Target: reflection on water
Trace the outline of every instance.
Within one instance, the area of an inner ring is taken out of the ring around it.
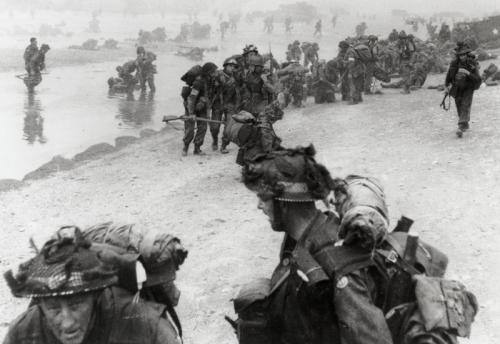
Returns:
[[[150,92],[149,94],[145,92],[141,92],[137,100],[133,94],[110,94],[109,97],[117,99],[118,109],[118,113],[116,118],[121,120],[123,124],[127,125],[129,127],[136,128],[141,127],[145,124],[151,121],[155,114],[155,108],[154,93]]]
[[[24,111],[25,115],[24,119],[23,134],[24,132],[23,139],[29,142],[29,144],[33,144],[36,142],[43,144],[47,142],[47,140],[43,133],[44,129],[44,118],[40,115],[43,110],[40,100],[36,96],[35,92],[27,92],[27,98],[24,103]]]

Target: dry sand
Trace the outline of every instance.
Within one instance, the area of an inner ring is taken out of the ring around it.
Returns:
[[[277,261],[281,235],[271,231],[264,216],[256,208],[256,199],[240,182],[240,168],[234,163],[236,148],[232,145],[230,155],[209,152],[207,156],[180,157],[182,131],[170,129],[97,160],[82,164],[75,169],[58,173],[46,179],[30,182],[23,188],[0,194],[1,259],[0,268],[5,270],[29,257],[28,238],[33,236],[39,244],[59,226],[70,224],[85,226],[104,221],[134,222],[139,226],[167,231],[180,237],[190,253],[178,276],[178,282],[182,291],[179,314],[184,326],[186,343],[237,343],[233,331],[223,319],[224,314],[233,315],[231,299],[242,284],[254,278],[269,276]],[[460,279],[477,295],[481,306],[470,340],[462,343],[495,343],[500,335],[500,300],[497,287],[500,283],[498,239],[500,179],[500,125],[497,120],[500,101],[499,88],[491,87],[477,92],[473,105],[471,131],[460,140],[455,137],[456,114],[454,107],[447,113],[439,109],[441,93],[423,89],[408,96],[389,91],[384,95],[366,96],[363,105],[351,106],[339,103],[331,105],[309,105],[305,108],[286,111],[285,119],[276,126],[286,145],[292,146],[314,142],[318,152],[318,160],[325,164],[336,177],[356,173],[378,177],[385,184],[393,225],[401,213],[415,220],[413,231],[448,254],[450,259],[449,277]],[[26,301],[12,298],[5,284],[0,282],[0,337],[4,336],[8,323],[26,307]]]

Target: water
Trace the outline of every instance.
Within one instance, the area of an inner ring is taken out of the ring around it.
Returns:
[[[195,63],[186,58],[178,57],[171,53],[159,55],[156,62],[159,72],[156,76],[157,91],[153,98],[149,93],[141,97],[137,91],[133,99],[120,95],[108,95],[107,79],[116,74],[115,66],[135,57],[124,54],[120,61],[64,67],[52,66],[32,95],[28,93],[22,80],[14,77],[14,72],[0,73],[1,116],[0,135],[0,178],[14,178],[19,179],[57,155],[69,158],[93,144],[101,142],[114,143],[115,138],[122,135],[138,136],[140,131],[145,128],[159,129],[165,125],[161,121],[163,115],[181,115],[183,110],[180,94],[182,84],[179,77]],[[293,35],[285,35],[282,23],[275,23],[275,33],[269,37],[262,32],[262,21],[257,21],[252,25],[242,23],[239,32],[230,36],[222,43],[214,30],[217,26],[213,17],[200,18],[201,23],[212,23],[212,42],[204,42],[203,46],[219,45],[219,51],[206,54],[205,61],[215,61],[220,67],[224,58],[239,52],[246,44],[257,44],[263,54],[271,49],[278,60],[284,60],[286,45],[295,39],[312,41],[313,25],[307,26],[296,24]],[[159,16],[123,17],[116,14],[104,14],[100,19],[103,33],[98,36],[119,39],[136,36],[141,27],[150,30],[158,26],[166,26],[169,38],[174,36],[184,18],[179,17],[163,19]],[[340,19],[336,30],[330,30],[328,19],[323,18],[325,35],[320,40],[320,57],[330,59],[336,55],[338,40],[354,32],[354,26],[361,20],[357,18]],[[82,34],[65,37],[55,37],[39,39],[40,43],[47,41],[53,46],[60,47],[81,43],[92,35],[84,32],[90,18],[87,14],[64,13],[65,29]],[[43,22],[55,14],[39,13],[37,22],[29,18],[27,14],[18,14],[8,20],[16,21],[17,25],[26,24],[28,29],[34,30]],[[2,34],[2,47],[25,48],[28,36]],[[370,32],[386,35],[392,27],[388,22],[368,23]],[[0,24],[0,29],[6,30],[5,21]],[[46,58],[50,62],[50,51]]]

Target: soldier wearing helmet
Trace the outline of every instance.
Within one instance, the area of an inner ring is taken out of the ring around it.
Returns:
[[[244,85],[242,92],[242,109],[249,112],[255,116],[264,110],[265,107],[273,101],[276,91],[264,70],[264,58],[259,55],[253,55],[248,58],[248,70],[245,76]]]
[[[45,63],[45,59],[46,53],[50,50],[50,46],[47,44],[42,44],[39,50],[34,53],[31,57],[29,61],[27,70],[29,75],[24,79],[24,81],[30,92],[34,90],[34,87],[41,83],[42,79],[41,73],[46,67]]]
[[[242,56],[243,56],[244,63],[244,67],[245,71],[247,71],[249,67],[249,59],[253,56],[259,56],[258,48],[252,44],[248,45],[246,45],[243,50]]]
[[[33,38],[30,38],[30,43],[25,49],[23,57],[24,58],[25,68],[28,73],[29,71],[29,64],[32,57],[37,53],[39,49],[37,44],[37,40],[35,37],[31,37]]]
[[[365,69],[364,92],[366,94],[372,94],[372,87],[374,80],[374,73],[378,59],[379,61],[380,48],[378,44],[378,37],[374,35],[368,35],[368,41],[367,45],[370,51],[371,59],[364,61],[366,69]]]
[[[312,65],[317,61],[319,60],[318,52],[319,50],[319,46],[317,42],[315,42],[307,48],[304,52],[304,67],[308,68],[310,64]]]
[[[215,79],[217,75],[217,65],[211,62],[206,62],[200,69],[199,73],[194,79],[191,85],[185,86],[189,88],[189,94],[185,101],[185,110],[190,119],[185,121],[185,131],[183,140],[184,146],[182,152],[183,157],[187,155],[190,143],[194,140],[194,149],[193,154],[198,155],[206,154],[201,150],[207,129],[207,122],[195,120],[197,117],[208,118],[212,108],[213,97],[215,93]]]
[[[136,61],[137,71],[136,77],[140,84],[141,91],[144,92],[146,91],[146,83],[149,87],[151,92],[154,93],[156,89],[155,87],[154,76],[157,72],[156,65],[152,64],[156,59],[156,55],[150,51],[146,51],[143,46],[139,46],[136,51],[137,55]]]
[[[214,99],[212,109],[212,119],[225,122],[220,148],[220,152],[224,154],[228,153],[227,147],[230,143],[226,129],[229,123],[228,122],[232,120],[232,115],[236,113],[236,109],[240,101],[240,90],[241,86],[237,84],[236,73],[239,73],[239,64],[235,58],[231,57],[225,60],[223,64],[223,70],[219,71],[215,79],[214,90]],[[209,123],[212,139],[212,150],[215,151],[218,149],[218,138],[221,124],[217,123]]]
[[[399,40],[398,38],[397,48],[399,53],[400,73],[402,79],[403,89],[401,93],[405,94],[409,94],[410,90],[412,74],[414,71],[414,67],[412,63],[412,58],[416,50],[416,46],[412,39],[411,40],[403,29],[399,34]]]
[[[240,343],[346,343],[383,344],[403,343],[420,344],[456,344],[456,333],[452,326],[445,325],[426,328],[428,319],[436,317],[432,311],[424,314],[430,318],[425,318],[416,299],[412,280],[405,281],[410,275],[408,265],[398,264],[397,260],[387,261],[384,255],[391,242],[396,246],[408,239],[408,233],[388,234],[388,213],[383,189],[378,181],[371,178],[351,175],[343,179],[333,179],[327,169],[314,160],[315,150],[311,146],[277,151],[255,157],[243,170],[243,181],[248,189],[257,194],[259,208],[267,217],[273,230],[284,233],[280,256],[280,262],[270,279],[261,278],[243,286],[240,293],[233,301],[238,318],[235,322]],[[416,267],[423,262],[421,271],[412,270],[414,274],[433,276],[440,282],[448,263],[445,255],[423,242],[418,242],[414,247],[426,247],[410,265]],[[477,308],[474,295],[464,289],[460,293],[466,300],[455,314],[464,313],[462,325],[469,329]],[[336,211],[321,212],[315,204],[319,201],[327,205],[334,204]],[[439,269],[425,258],[425,252],[440,261]],[[394,287],[398,283],[403,283],[406,295],[399,294]],[[384,276],[389,273],[392,278],[388,285]],[[459,335],[468,335],[466,330]]]
[[[134,301],[133,295],[127,291],[116,286],[118,282],[118,273],[112,264],[106,263],[99,254],[91,249],[92,243],[84,238],[78,229],[72,237],[58,235],[46,243],[35,257],[20,265],[17,273],[9,271],[4,275],[14,296],[33,299],[30,307],[12,323],[3,344],[25,343],[48,344],[137,343],[180,343],[175,330],[168,320],[162,318],[163,308],[156,304]]]

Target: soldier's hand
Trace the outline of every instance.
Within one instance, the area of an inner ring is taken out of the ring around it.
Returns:
[[[461,68],[460,69],[459,67],[458,72],[468,75],[470,75],[470,73],[467,69]]]

